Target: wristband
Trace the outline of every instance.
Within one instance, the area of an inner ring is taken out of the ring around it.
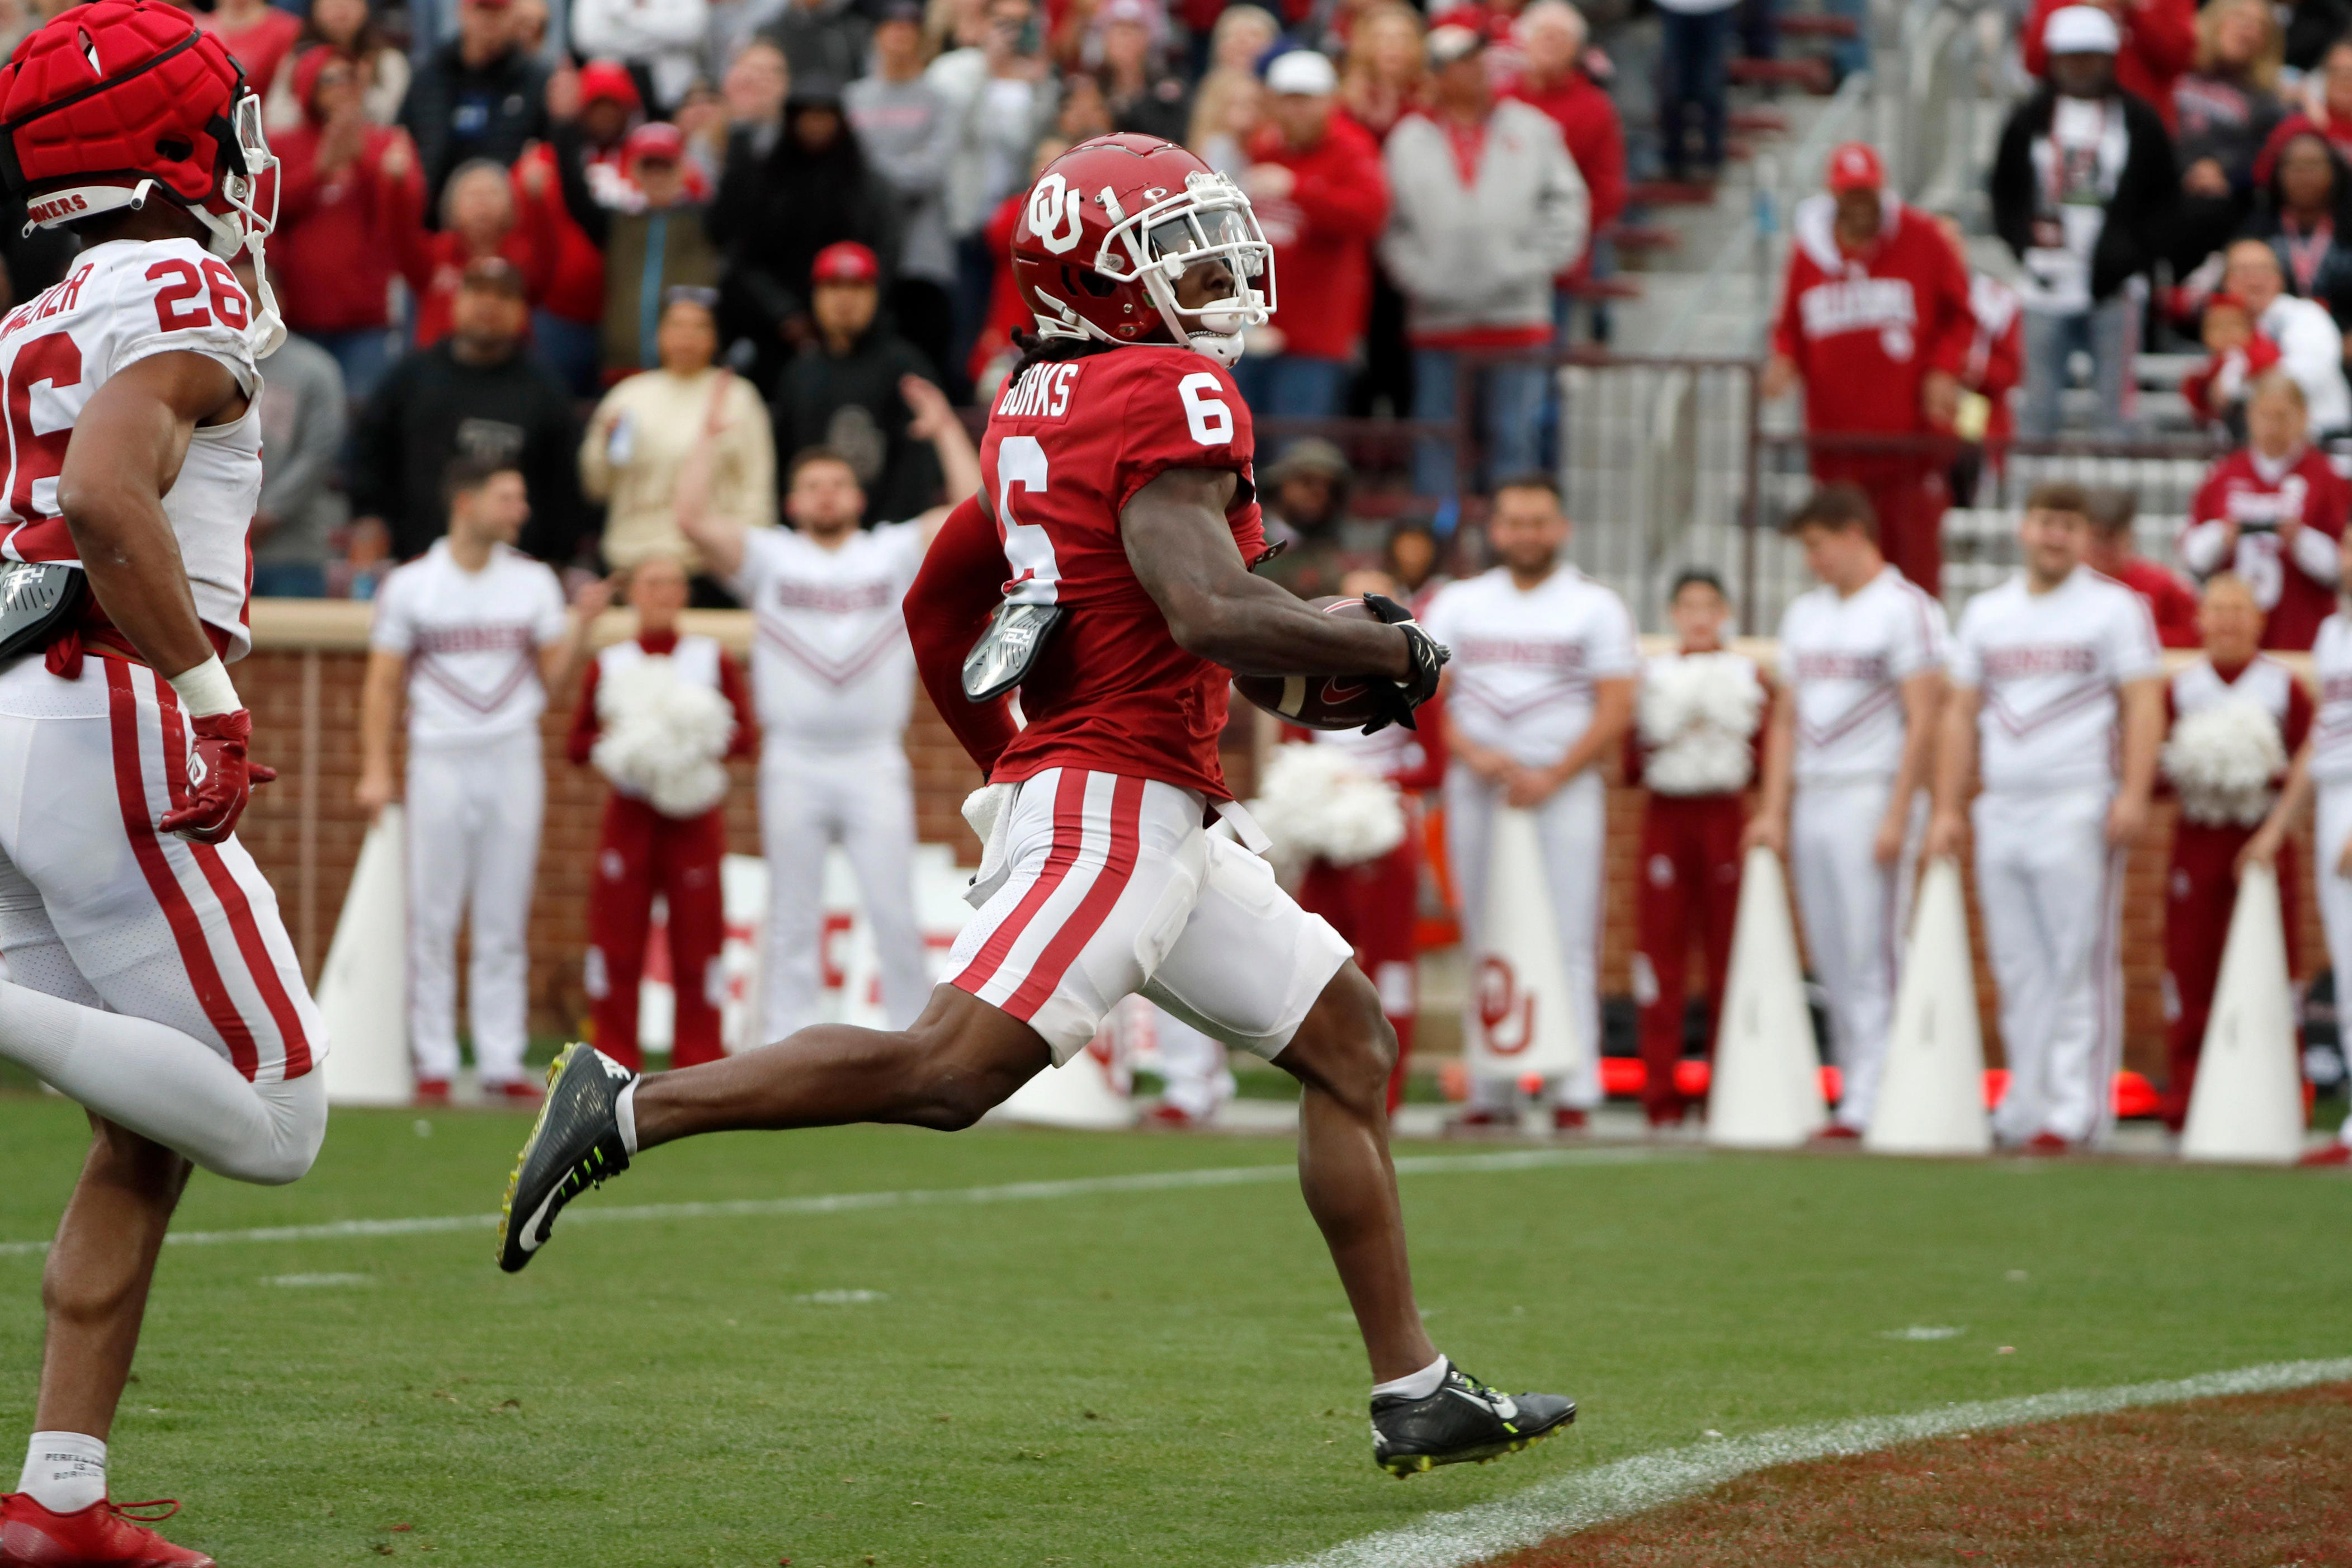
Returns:
[[[193,717],[206,717],[235,711],[244,707],[219,658],[215,654],[198,665],[167,679],[184,710]]]

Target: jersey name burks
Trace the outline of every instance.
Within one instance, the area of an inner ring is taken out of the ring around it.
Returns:
[[[1031,367],[1007,385],[994,405],[982,450],[983,492],[1004,548],[1011,600],[1060,606],[1064,613],[1020,692],[1026,726],[1002,755],[992,777],[1014,783],[1053,767],[1075,766],[1171,783],[1217,799],[1230,798],[1215,750],[1228,710],[1230,672],[1181,648],[1128,561],[1121,514],[1139,491],[1171,468],[1224,469],[1239,476],[1225,518],[1241,560],[1254,564],[1265,552],[1264,531],[1252,476],[1254,433],[1249,411],[1225,371],[1187,349],[1139,345]]]
[[[83,252],[66,279],[0,318],[0,416],[6,420],[5,475],[0,481],[0,560],[79,563],[76,547],[57,507],[58,484],[72,427],[96,391],[115,374],[143,359],[172,351],[201,353],[228,369],[249,401],[244,415],[228,424],[197,428],[163,510],[173,531],[199,616],[225,643],[224,657],[235,660],[250,648],[246,616],[249,529],[262,479],[257,373],[247,338],[251,307],[232,271],[194,240],[111,241]]]

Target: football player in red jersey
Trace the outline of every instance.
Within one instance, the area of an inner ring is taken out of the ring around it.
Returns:
[[[1363,677],[1381,696],[1373,726],[1402,721],[1434,691],[1446,653],[1398,605],[1375,598],[1380,622],[1327,616],[1249,571],[1265,552],[1252,477],[1252,420],[1225,368],[1274,307],[1271,254],[1238,187],[1174,144],[1128,133],[1082,142],[1041,172],[1013,237],[1011,266],[1040,331],[996,400],[982,449],[983,490],[950,516],[906,605],[921,675],[992,781],[965,808],[987,846],[971,898],[978,907],[921,1018],[902,1032],[822,1025],[726,1061],[643,1079],[584,1047],[570,1047],[551,1071],[551,1094],[510,1185],[499,1260],[510,1272],[526,1266],[566,1202],[656,1144],[714,1131],[885,1121],[950,1130],[967,1127],[1037,1072],[1082,1050],[1110,1005],[1136,990],[1231,1047],[1269,1057],[1301,1080],[1301,1184],[1350,1299],[1371,1364],[1375,1461],[1397,1476],[1519,1449],[1573,1420],[1574,1403],[1554,1394],[1507,1395],[1470,1378],[1435,1351],[1414,1304],[1386,1132],[1385,1090],[1395,1046],[1376,991],[1328,922],[1299,909],[1249,846],[1265,840],[1233,801],[1216,758],[1232,674]],[[1004,705],[1016,686],[1026,724],[1016,728]]]
[[[248,536],[262,476],[257,361],[284,335],[265,285],[249,296],[228,265],[241,252],[259,266],[276,188],[257,95],[220,41],[171,5],[102,0],[59,14],[17,47],[0,74],[0,176],[37,226],[70,227],[83,243],[68,278],[0,318],[0,414],[9,425],[0,521],[0,1053],[87,1108],[94,1139],[45,1266],[47,1325],[33,1436],[16,1491],[0,1499],[0,1563],[66,1568],[205,1568],[212,1558],[163,1542],[147,1526],[163,1517],[108,1500],[108,1445],[167,1226],[194,1166],[256,1184],[288,1184],[307,1173],[325,1136],[324,1037],[269,887],[233,833],[252,784],[271,775],[247,759],[252,721],[226,669],[247,650]]]

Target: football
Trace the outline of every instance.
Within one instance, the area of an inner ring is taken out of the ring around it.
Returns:
[[[1356,730],[1373,720],[1380,711],[1379,677],[1320,677],[1236,676],[1234,688],[1252,703],[1291,723],[1307,729],[1332,731]],[[1325,614],[1366,620],[1376,618],[1360,598],[1327,597],[1311,602]]]

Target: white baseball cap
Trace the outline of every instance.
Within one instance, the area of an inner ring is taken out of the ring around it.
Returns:
[[[1318,51],[1300,48],[1288,51],[1276,58],[1265,69],[1266,89],[1277,95],[1323,96],[1335,92],[1338,83],[1336,70],[1328,58]]]
[[[2044,45],[2048,54],[2117,54],[2120,47],[2120,33],[2114,17],[2106,11],[2095,5],[2077,5],[2065,6],[2052,12],[2045,27]]]

